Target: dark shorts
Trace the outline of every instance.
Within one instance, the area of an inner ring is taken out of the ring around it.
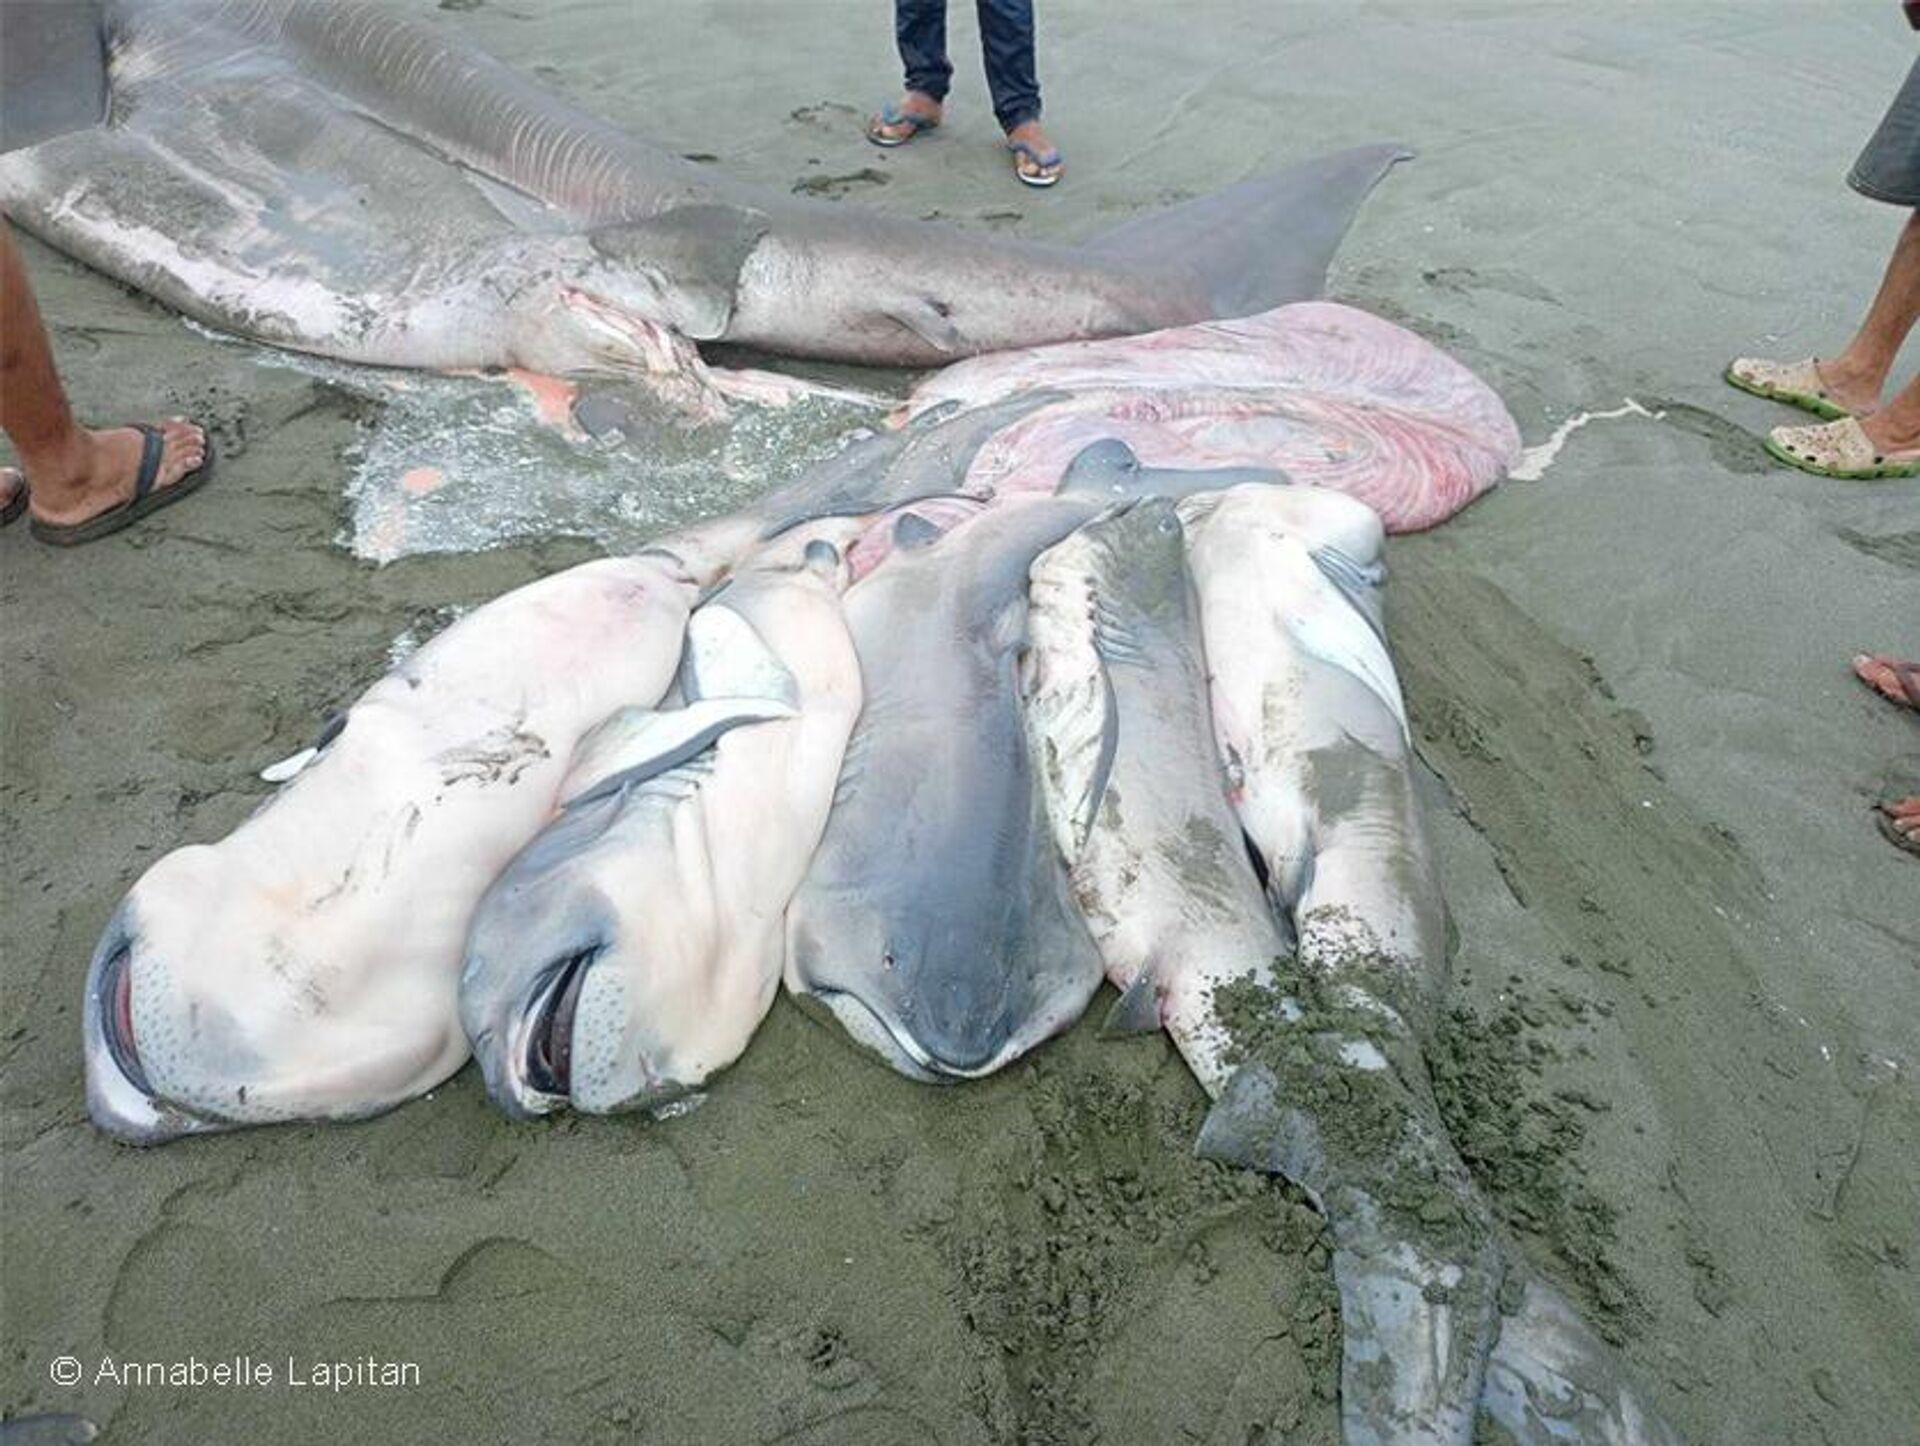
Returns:
[[[1855,163],[1847,179],[1852,188],[1871,198],[1906,207],[1920,207],[1920,61],[1916,61],[1887,113]]]

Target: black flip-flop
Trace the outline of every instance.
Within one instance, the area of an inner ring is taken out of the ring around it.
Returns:
[[[85,521],[71,524],[50,524],[36,517],[30,520],[30,529],[35,539],[53,546],[73,546],[96,540],[122,530],[198,489],[209,477],[215,460],[212,433],[201,425],[205,453],[201,464],[164,489],[155,487],[164,452],[164,435],[161,428],[146,424],[131,424],[143,434],[144,443],[132,499]]]
[[[19,478],[19,485],[13,497],[0,508],[0,527],[12,523],[28,510],[30,494],[24,473],[16,468],[0,469]]]
[[[1895,847],[1920,858],[1920,839],[1904,834],[1894,826],[1892,810],[1897,803],[1920,794],[1920,781],[1914,781],[1909,775],[1908,780],[1889,784],[1873,805],[1876,825],[1883,836]]]
[[[1886,665],[1896,678],[1909,706],[1920,712],[1920,666],[1902,661],[1894,661]]]

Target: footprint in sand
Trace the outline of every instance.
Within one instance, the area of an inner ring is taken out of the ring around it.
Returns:
[[[841,175],[818,175],[795,179],[791,189],[794,194],[823,196],[836,199],[855,189],[887,184],[891,178],[886,173],[871,167],[864,167],[856,171]]]
[[[836,130],[853,122],[859,114],[855,107],[839,102],[819,102],[814,104],[800,107],[790,112],[789,122],[804,125],[811,125]]]

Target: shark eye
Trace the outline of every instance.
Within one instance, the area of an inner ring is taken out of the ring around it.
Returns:
[[[895,967],[895,957],[891,950],[883,951],[881,963],[884,969],[891,970]]]

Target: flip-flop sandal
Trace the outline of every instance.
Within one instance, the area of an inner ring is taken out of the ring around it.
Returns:
[[[1874,804],[1875,822],[1881,834],[1896,847],[1916,857],[1920,857],[1920,839],[1901,832],[1894,824],[1892,810],[1900,802],[1920,795],[1920,779],[1907,776],[1889,783]]]
[[[1765,441],[1766,450],[1777,459],[1811,474],[1837,479],[1860,481],[1920,476],[1920,453],[1890,457],[1879,454],[1858,419],[1850,416],[1816,426],[1774,428]]]
[[[924,133],[938,128],[941,122],[939,118],[913,114],[902,110],[889,102],[877,113],[869,118],[866,130],[866,137],[870,143],[883,148],[895,148],[907,144]],[[884,127],[909,127],[907,134],[890,136],[880,130]]]
[[[1737,358],[1728,365],[1723,375],[1728,384],[1751,394],[1797,407],[1825,419],[1837,420],[1854,414],[1834,400],[1822,381],[1814,357],[1787,363],[1761,358]]]
[[[0,472],[15,478],[18,484],[14,494],[0,509],[0,527],[12,523],[28,510],[30,499],[30,493],[24,474],[18,468],[0,468]]]
[[[1920,712],[1920,665],[1876,654],[1862,654],[1867,662],[1892,673],[1909,707]],[[1856,677],[1878,696],[1896,703],[1900,700],[1888,698],[1882,688],[1860,675],[1858,661],[1852,666]]]
[[[35,539],[56,546],[74,546],[111,535],[194,492],[209,479],[215,459],[212,434],[203,425],[204,456],[201,464],[164,489],[155,487],[164,452],[164,435],[161,428],[145,424],[131,424],[145,437],[133,497],[128,501],[84,521],[71,524],[52,524],[33,517],[28,524]]]
[[[1035,188],[1050,188],[1061,179],[1062,155],[1057,149],[1041,150],[1028,142],[1009,139],[1006,143],[1009,151],[1015,156],[1014,173],[1022,183]],[[1036,172],[1030,172],[1019,166],[1019,158],[1024,156],[1040,169]]]

